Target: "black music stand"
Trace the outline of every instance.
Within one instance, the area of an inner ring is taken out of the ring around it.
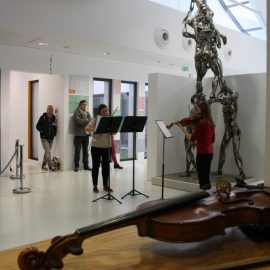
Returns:
[[[108,133],[110,134],[117,133],[123,119],[123,117],[121,116],[112,117],[110,116],[106,116],[104,117],[100,117],[98,120],[96,131],[93,133],[100,134]],[[109,167],[108,184],[109,190],[107,194],[99,198],[92,201],[93,202],[94,202],[100,199],[115,200],[119,202],[119,203],[123,203],[117,199],[112,195],[111,196],[110,187],[110,169]],[[111,154],[109,146],[108,149],[108,161],[110,165],[111,158]],[[108,136],[108,147],[110,144],[110,136]]]
[[[132,190],[122,197],[121,199],[125,198],[128,195],[134,196],[137,195],[142,195],[148,198],[150,197],[140,192],[135,189],[135,163],[136,143],[136,132],[142,132],[144,128],[147,118],[146,116],[126,116],[124,119],[120,132],[133,132],[134,136],[133,137],[133,159],[132,157],[133,163],[133,186]]]
[[[164,191],[164,177],[165,165],[164,161],[165,149],[165,139],[171,138],[174,137],[169,131],[166,126],[164,122],[161,120],[156,120],[156,124],[157,124],[163,136],[163,154],[162,171],[162,194],[161,199],[163,199]]]

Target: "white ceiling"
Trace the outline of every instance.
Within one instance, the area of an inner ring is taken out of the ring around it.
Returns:
[[[182,66],[183,60],[179,57],[168,56],[152,52],[138,50],[131,48],[115,46],[110,44],[98,43],[80,40],[81,41],[70,40],[72,39],[66,40],[62,38],[55,39],[45,35],[40,35],[36,33],[31,34],[19,32],[11,32],[0,30],[0,44],[24,47],[32,48],[54,52],[58,52],[81,55],[89,56],[108,60],[121,61],[138,64],[147,65],[171,69],[178,69]]]
[[[185,55],[182,58],[182,53],[174,53],[181,47],[180,40],[175,43],[174,51],[161,50],[153,43],[154,35],[149,37],[149,30],[147,34],[149,39],[145,43],[146,47],[144,49],[144,40],[138,41],[139,46],[134,45],[134,47],[123,45],[121,47],[121,41],[117,44],[114,40],[111,42],[115,30],[115,35],[126,35],[126,33],[120,33],[116,29],[120,25],[124,30],[126,21],[130,30],[126,40],[133,40],[132,31],[144,31],[143,27],[145,22],[140,22],[139,14],[135,16],[140,10],[140,1],[150,10],[158,9],[160,13],[164,7],[150,2],[141,0],[137,2],[138,8],[135,12],[134,18],[128,18],[130,15],[127,4],[131,1],[123,0],[76,0],[76,3],[71,0],[1,0],[0,19],[0,44],[19,46],[55,52],[84,55],[99,58],[151,66],[175,70],[179,70],[183,65],[183,63],[193,66],[193,57]],[[72,21],[72,14],[76,8],[77,4],[81,8],[87,5],[92,8],[89,12],[89,21],[87,11],[85,14],[81,14],[81,22],[77,22],[80,18],[80,14],[74,15],[74,25],[85,25],[76,34],[74,29],[70,29],[71,35],[68,34],[69,30],[67,24],[67,16],[71,16],[70,21]],[[123,7],[124,15],[118,10],[107,10],[100,14],[95,14],[103,8],[98,6],[105,3],[111,4],[111,9],[115,3]],[[110,29],[112,23],[112,29],[108,31],[111,33],[111,37],[103,37],[104,26]],[[179,19],[179,36],[181,32],[181,16]],[[53,10],[56,4],[58,9],[62,8],[61,12]],[[124,16],[120,19],[122,24],[118,24],[119,14]],[[66,16],[63,20],[59,18],[59,14]],[[106,16],[111,20],[115,20],[111,23],[106,20]],[[46,10],[46,15],[42,14],[42,9]],[[86,29],[85,24],[92,24]],[[49,45],[41,46],[40,43],[45,43]],[[93,21],[97,23],[93,29]],[[33,16],[28,21],[27,16]],[[152,18],[149,12],[149,16],[148,20]],[[97,11],[93,11],[98,5]],[[104,16],[104,22],[100,17]],[[180,16],[178,11],[176,16]],[[114,16],[118,16],[116,21]],[[98,31],[100,26],[101,33]],[[140,29],[134,29],[135,26]],[[37,10],[40,6],[41,10]]]

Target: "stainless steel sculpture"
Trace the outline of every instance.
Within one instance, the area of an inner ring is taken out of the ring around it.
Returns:
[[[183,176],[190,177],[192,172],[195,172],[196,170],[196,161],[194,153],[195,147],[195,143],[187,139],[185,135],[184,142],[186,154],[186,168],[185,175],[180,175]],[[195,130],[195,126],[191,124],[187,126],[186,125],[186,130],[191,134]],[[195,112],[195,108],[190,109],[190,113],[189,117],[191,117]]]
[[[226,88],[226,83],[223,76],[222,64],[218,56],[217,48],[221,48],[222,43],[223,41],[224,46],[227,42],[227,38],[218,31],[215,27],[213,21],[214,12],[207,5],[206,1],[202,0],[192,0],[189,13],[188,13],[183,22],[184,26],[183,27],[182,33],[184,37],[194,39],[196,43],[195,56],[195,66],[197,74],[196,95],[197,100],[203,99],[203,91],[202,80],[208,70],[211,69],[214,74],[214,78],[212,84],[212,92],[210,97],[215,97],[218,84],[223,92]],[[191,13],[194,8],[194,3],[196,3],[198,9],[194,18],[188,19]],[[194,33],[188,32],[188,25],[193,29]]]
[[[222,44],[227,44],[227,37],[223,35],[215,28],[213,21],[214,14],[207,4],[205,0],[191,0],[190,9],[183,21],[183,26],[182,33],[184,37],[194,39],[196,44],[195,55],[194,59],[197,76],[196,89],[196,93],[192,96],[191,101],[192,103],[197,102],[206,101],[206,97],[203,93],[203,88],[202,81],[207,71],[211,69],[214,74],[214,78],[212,82],[212,90],[209,97],[208,102],[210,104],[217,102],[223,105],[223,114],[225,126],[225,130],[220,149],[220,153],[218,169],[218,174],[222,174],[222,168],[225,162],[225,151],[230,141],[232,141],[234,158],[239,171],[238,184],[243,184],[243,180],[245,176],[243,168],[243,162],[239,152],[240,145],[241,131],[236,121],[237,115],[237,107],[238,93],[232,90],[227,86],[223,76],[223,72],[221,60],[219,58],[217,48],[221,48]],[[189,18],[196,3],[197,11],[193,18]],[[193,32],[188,31],[189,26]],[[219,93],[216,92],[219,87]]]
[[[229,91],[223,93],[222,97],[210,98],[208,101],[209,105],[215,102],[218,102],[223,105],[222,109],[223,113],[225,128],[223,137],[220,149],[219,161],[217,174],[220,175],[222,174],[222,169],[225,162],[225,151],[231,140],[232,142],[234,159],[236,164],[239,171],[239,175],[237,178],[239,184],[243,183],[241,180],[245,179],[245,174],[243,168],[243,162],[239,152],[240,147],[241,131],[236,121],[237,115],[238,106],[237,102],[238,98],[238,93],[235,91],[231,91],[228,87]]]

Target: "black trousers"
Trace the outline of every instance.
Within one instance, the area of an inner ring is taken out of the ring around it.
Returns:
[[[209,189],[211,188],[211,184],[209,176],[210,175],[210,171],[211,163],[213,158],[213,154],[211,153],[209,154],[197,154],[196,159],[197,172],[200,186],[201,189]]]
[[[101,163],[102,169],[103,186],[107,186],[110,184],[108,183],[110,170],[111,152],[111,148],[105,148],[93,147],[92,145],[91,149],[92,163],[92,182],[95,187],[98,183],[98,178],[100,165]]]
[[[83,163],[84,167],[88,167],[89,165],[89,157],[88,150],[89,140],[89,136],[75,136],[74,139],[75,154],[74,157],[74,166],[75,168],[79,168],[80,155],[81,149],[82,147],[83,155]]]

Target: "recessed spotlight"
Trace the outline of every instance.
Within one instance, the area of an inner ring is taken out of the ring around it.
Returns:
[[[48,46],[50,44],[46,42],[39,42],[38,45],[41,46]]]
[[[112,53],[110,52],[105,52],[102,54],[106,55],[110,55]]]

